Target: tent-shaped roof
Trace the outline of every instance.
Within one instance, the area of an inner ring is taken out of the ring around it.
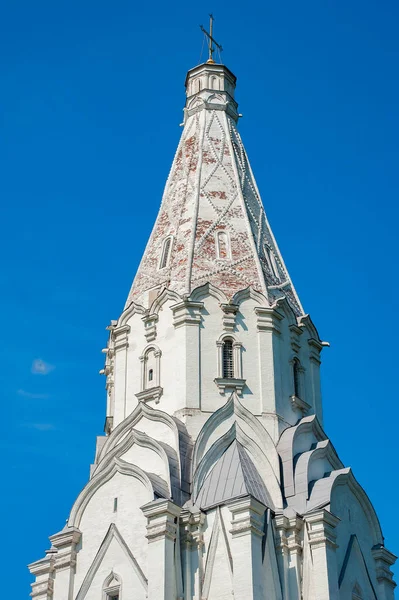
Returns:
[[[241,444],[235,440],[226,450],[214,466],[206,478],[194,503],[201,509],[206,509],[216,505],[222,504],[227,501],[241,496],[250,495],[265,505],[272,508],[272,504],[265,485],[252,461]]]

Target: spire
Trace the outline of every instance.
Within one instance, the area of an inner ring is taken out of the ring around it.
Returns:
[[[164,286],[182,295],[189,295],[192,290],[208,282],[219,288],[230,298],[237,292],[250,286],[264,294],[272,305],[278,297],[286,296],[297,316],[304,313],[267,220],[260,196],[237,126],[239,115],[234,97],[236,77],[226,66],[208,61],[190,70],[185,81],[187,99],[184,111],[184,128],[166,185],[159,213],[127,300],[126,307],[133,301],[148,307]]]

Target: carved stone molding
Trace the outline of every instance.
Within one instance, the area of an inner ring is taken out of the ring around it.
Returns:
[[[395,588],[396,584],[393,580],[393,574],[390,568],[396,561],[397,557],[389,551],[382,545],[379,545],[372,548],[372,554],[374,558],[376,565],[377,575],[377,579],[380,584],[386,584],[390,587]]]
[[[329,546],[333,549],[337,548],[335,528],[340,521],[340,519],[328,511],[323,509],[322,510],[306,515],[305,520],[309,526],[308,531],[309,539],[309,543],[312,549]]]
[[[155,542],[167,538],[173,541],[176,539],[177,527],[177,520],[182,509],[169,500],[165,499],[160,499],[149,503],[140,508],[147,519],[147,538],[149,543]]]
[[[155,400],[155,403],[159,403],[161,397],[163,393],[163,389],[161,386],[157,386],[147,389],[146,389],[136,394],[135,395],[139,401],[146,402],[150,401],[151,400]]]
[[[174,320],[173,321],[174,327],[177,328],[186,325],[193,326],[199,326],[201,322],[201,310],[204,305],[202,302],[195,302],[184,299],[183,301],[171,306],[172,311]]]
[[[145,315],[142,319],[145,329],[144,334],[148,343],[156,339],[157,335],[157,329],[156,325],[159,318],[158,314],[152,314],[148,315]]]
[[[320,353],[323,347],[323,344],[319,341],[313,338],[312,338],[308,340],[308,343],[310,351],[310,359],[318,364],[322,363],[321,362],[320,357]]]
[[[301,346],[300,343],[300,336],[302,335],[303,331],[300,327],[294,324],[290,324],[289,327],[291,335],[291,345],[292,349],[296,352],[298,352]]]
[[[241,396],[244,388],[246,384],[246,379],[238,378],[227,378],[220,377],[213,379],[218,387],[220,395],[222,395],[229,392],[236,391],[239,396]]]
[[[291,395],[290,397],[292,409],[293,408],[298,411],[305,415],[308,413],[311,408],[311,406],[306,402],[297,396],[296,395]]]
[[[227,504],[233,518],[231,522],[232,528],[230,531],[233,537],[238,537],[251,534],[261,537],[264,535],[263,524],[263,518],[266,508],[266,507],[251,496],[247,496],[238,500],[236,500]]]
[[[233,332],[236,324],[236,315],[239,310],[239,306],[234,304],[230,304],[223,303],[221,306],[223,313],[223,329],[227,332]]]
[[[279,326],[279,321],[283,320],[284,316],[276,310],[272,308],[266,307],[255,307],[255,312],[257,316],[257,331],[270,331],[276,334],[281,334],[281,330]]]
[[[115,328],[113,330],[114,347],[115,351],[118,351],[128,347],[128,335],[131,329],[129,325],[123,325]]]

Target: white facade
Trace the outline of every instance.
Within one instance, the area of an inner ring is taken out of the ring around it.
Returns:
[[[106,435],[98,438],[90,480],[77,498],[64,530],[50,537],[51,547],[44,558],[28,566],[37,579],[31,588],[34,600],[181,600],[267,600],[394,600],[391,566],[396,559],[385,547],[379,523],[370,501],[349,468],[345,468],[323,430],[320,385],[320,353],[324,345],[308,315],[304,313],[268,223],[250,166],[236,128],[238,116],[234,93],[236,78],[226,67],[209,62],[189,71],[186,81],[187,96],[183,133],[167,182],[161,208],[122,315],[110,324],[104,371],[107,391]]]

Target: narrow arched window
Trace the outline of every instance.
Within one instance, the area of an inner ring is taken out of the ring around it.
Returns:
[[[153,347],[147,350],[144,356],[144,370],[143,385],[143,389],[149,389],[157,385],[158,385],[155,381],[158,371],[158,360],[156,354],[156,349]]]
[[[229,258],[230,253],[229,248],[229,239],[228,234],[224,231],[219,231],[217,234],[217,255],[219,259],[225,259]]]
[[[106,600],[120,600],[121,594],[122,583],[121,579],[118,575],[111,571],[110,575],[106,579],[103,585],[103,598]]]
[[[228,338],[224,340],[223,344],[222,359],[223,374],[223,378],[234,378],[234,369],[233,346],[233,340]]]
[[[216,76],[212,76],[210,81],[211,83],[210,87],[213,89],[218,90],[219,88],[219,81],[217,77]]]
[[[265,243],[264,248],[264,249],[266,261],[270,271],[275,278],[279,279],[277,265],[273,252],[272,252],[270,247],[266,244]]]
[[[298,398],[300,398],[300,365],[299,360],[295,358],[293,362],[293,370],[294,390],[294,395]]]
[[[173,237],[169,237],[164,240],[159,267],[159,269],[162,269],[168,266],[169,261],[172,238]]]

